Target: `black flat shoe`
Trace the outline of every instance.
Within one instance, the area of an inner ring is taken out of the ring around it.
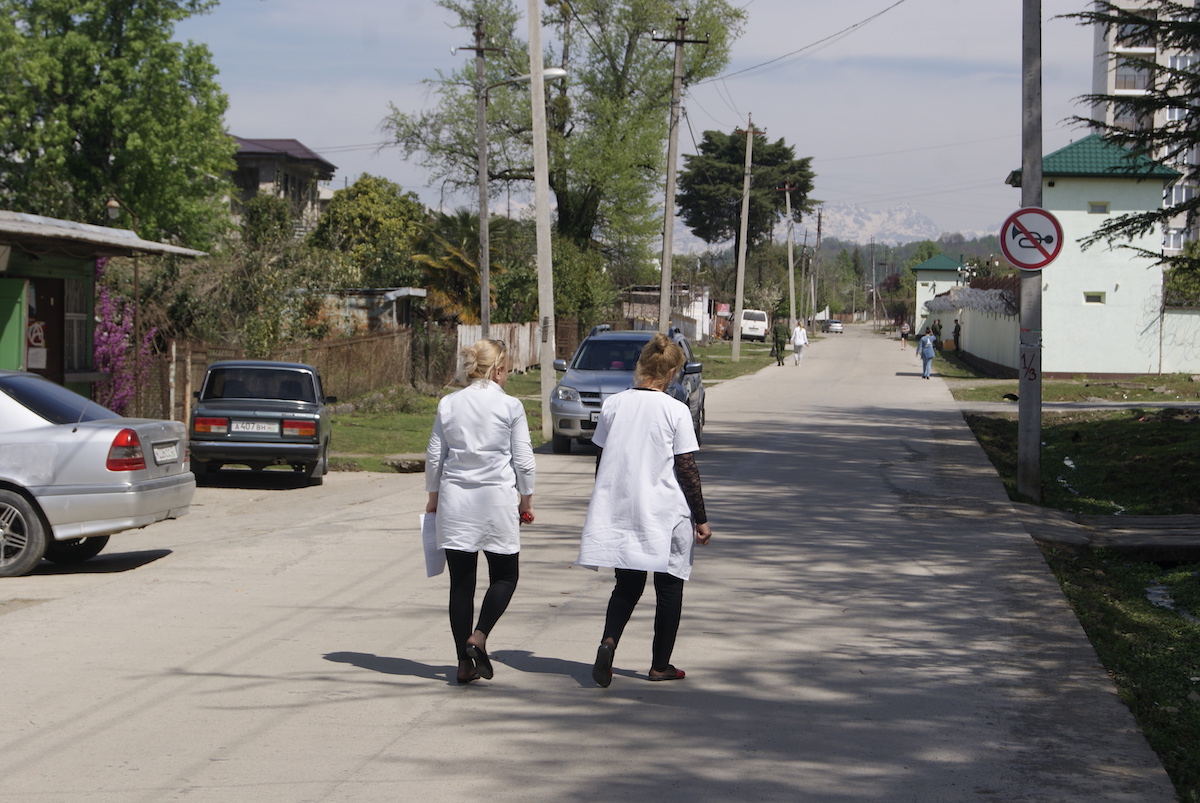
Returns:
[[[484,650],[473,645],[467,645],[466,652],[474,665],[478,677],[485,679],[493,679],[493,667],[487,654]]]
[[[598,648],[594,665],[592,671],[592,675],[594,682],[601,687],[609,687],[611,683],[613,675],[612,667],[614,658],[614,648],[602,643]]]

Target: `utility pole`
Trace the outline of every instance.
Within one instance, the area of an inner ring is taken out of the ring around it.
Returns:
[[[807,285],[808,255],[807,242],[809,233],[806,228],[800,256],[801,271],[800,284],[800,293],[801,297],[800,301],[801,319],[807,319]],[[811,318],[806,327],[811,329]]]
[[[753,143],[755,132],[752,122],[752,117],[748,113],[748,125],[745,132],[747,137],[744,170],[743,193],[742,198],[739,245],[737,259],[736,293],[732,350],[732,362],[740,362],[740,333],[742,320],[748,221]]]
[[[708,36],[703,40],[690,40],[685,38],[685,30],[689,17],[676,17],[677,27],[673,38],[652,37],[655,42],[673,42],[675,46],[672,99],[670,113],[666,184],[664,204],[664,226],[660,289],[659,332],[666,333],[670,327],[673,256],[673,238],[677,158],[683,63],[683,46],[688,43],[708,45]]]
[[[485,52],[500,49],[484,47],[483,19],[481,15],[477,20],[474,32],[475,46],[461,49],[474,51],[476,72],[477,163],[479,204],[479,253],[478,260],[480,275],[480,306],[481,338],[489,338],[490,316],[490,235],[489,228],[490,218],[488,194],[487,95],[488,91],[485,68]]]
[[[528,0],[526,14],[528,18],[534,165],[535,217],[539,319],[541,323],[541,342],[539,352],[541,382],[540,389],[543,436],[548,440],[552,437],[552,419],[550,407],[550,395],[556,383],[556,376],[553,366],[555,355],[555,324],[551,240],[550,203],[547,128],[544,88],[544,70],[541,33],[540,3],[536,0]]]
[[[1042,398],[1041,370],[1042,358],[1042,271],[1022,271],[1020,281],[1019,365],[1020,371],[1018,392],[1019,398],[1017,492],[1039,503],[1042,499],[1040,465]],[[1041,207],[1043,199],[1042,138],[1042,68],[1041,0],[1023,0],[1022,43],[1022,152],[1021,207]]]
[[[815,327],[816,315],[817,294],[818,286],[817,281],[818,261],[822,235],[822,218],[823,210],[819,209],[818,213],[817,230],[813,253],[811,258],[809,276],[810,274],[811,290],[812,318]]]
[[[792,218],[790,192],[797,188],[789,183],[776,190],[785,192],[785,199],[786,217],[788,222],[787,237],[790,319],[790,328],[794,329],[797,324],[795,290],[794,264],[793,253],[793,232],[794,224]]]
[[[875,247],[874,238],[872,237],[870,242],[871,250],[872,284],[871,288],[873,333],[878,333],[877,301],[878,289],[877,285],[876,266]]]

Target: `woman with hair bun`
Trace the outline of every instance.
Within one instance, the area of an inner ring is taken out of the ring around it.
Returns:
[[[634,372],[634,387],[606,399],[592,441],[599,448],[595,486],[587,512],[577,564],[587,567],[612,567],[615,571],[615,585],[608,605],[604,630],[593,668],[593,679],[600,687],[610,686],[616,648],[652,571],[657,599],[651,664],[648,677],[651,682],[684,679],[685,673],[670,663],[681,615],[683,586],[690,575],[694,543],[708,544],[711,534],[705,511],[699,474],[694,457],[698,445],[688,406],[664,392],[686,361],[683,350],[660,332],[642,350]]]
[[[469,385],[440,399],[426,454],[427,513],[436,513],[437,543],[445,552],[450,578],[449,617],[458,657],[457,680],[460,684],[494,676],[487,650],[487,638],[509,604],[518,581],[519,523],[533,522],[532,497],[534,489],[535,463],[523,404],[503,391],[509,372],[506,348],[502,341],[482,339],[460,353]],[[476,623],[472,629],[478,553],[483,550],[488,562],[489,582]]]

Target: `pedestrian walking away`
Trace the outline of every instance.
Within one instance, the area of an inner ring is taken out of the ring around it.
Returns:
[[[784,353],[788,339],[788,335],[786,327],[781,319],[776,319],[772,329],[772,337],[773,347],[772,351],[777,360],[777,366],[784,366]]]
[[[803,350],[809,343],[806,330],[801,322],[798,322],[791,333],[791,340],[794,350],[794,363],[797,367],[801,364],[803,357]]]
[[[942,347],[942,326],[939,319],[935,319],[931,327],[932,333],[934,337],[934,349],[940,351]]]
[[[924,334],[920,339],[917,346],[918,355],[922,361],[922,379],[930,379],[930,375],[932,362],[935,355],[934,342],[934,337],[931,328],[927,327]]]
[[[685,361],[683,350],[659,332],[643,349],[635,369],[634,386],[605,400],[592,441],[598,448],[595,485],[585,520],[577,564],[588,568],[613,567],[616,581],[607,607],[605,625],[591,675],[597,684],[607,688],[612,681],[614,655],[651,572],[657,597],[649,681],[683,680],[685,672],[670,664],[681,616],[683,587],[691,572],[694,544],[707,544],[711,538],[695,456],[698,446],[688,407],[664,392]]]
[[[900,330],[900,346],[901,350],[905,350],[908,334],[911,332],[910,327],[907,321],[902,323]]]
[[[426,514],[436,514],[437,546],[444,550],[450,577],[449,616],[458,659],[457,680],[460,684],[494,676],[487,650],[487,639],[511,600],[519,578],[519,525],[533,521],[532,495],[534,491],[535,465],[523,404],[503,391],[510,371],[505,343],[497,340],[481,340],[461,351],[462,369],[470,384],[440,400],[426,452],[425,484],[428,495]],[[472,626],[478,555],[482,550],[488,563],[489,582],[476,623]]]

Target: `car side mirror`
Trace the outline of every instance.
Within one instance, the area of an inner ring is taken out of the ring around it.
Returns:
[[[196,390],[192,392],[192,397],[197,400],[201,399],[200,398],[200,390]]]
[[[555,371],[560,372],[565,372],[567,369],[567,364],[566,360],[562,359],[555,359],[553,362],[553,367]]]
[[[684,363],[683,372],[685,374],[700,374],[702,371],[702,363],[698,361]]]

